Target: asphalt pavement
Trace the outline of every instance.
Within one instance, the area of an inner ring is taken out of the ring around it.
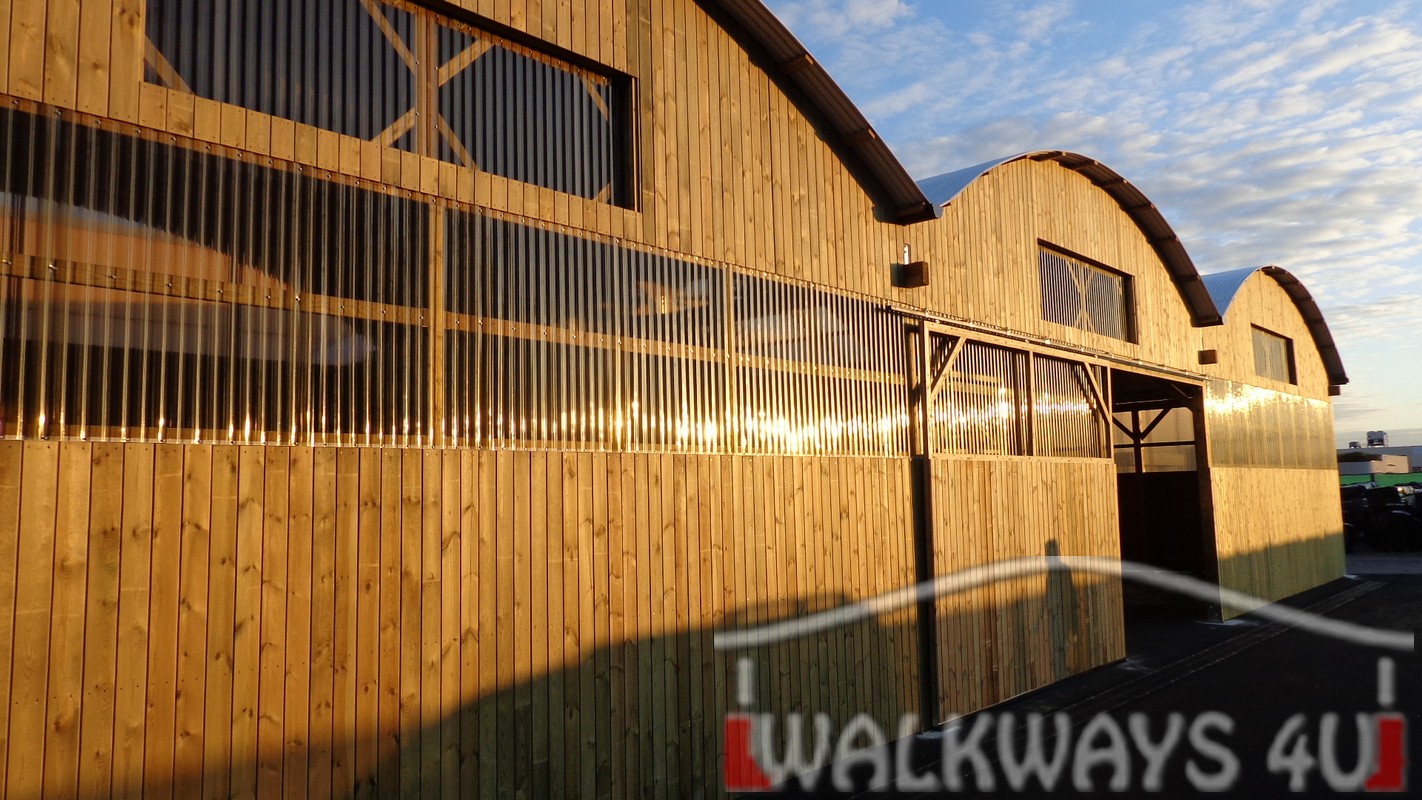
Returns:
[[[982,796],[1009,793],[1032,795],[1151,794],[1167,797],[1194,796],[1207,790],[1228,797],[1326,796],[1367,787],[1422,794],[1422,730],[1407,730],[1422,718],[1422,656],[1346,642],[1301,627],[1248,615],[1223,623],[1174,618],[1136,620],[1129,631],[1129,658],[960,719],[943,729],[898,742],[879,752],[884,763],[866,762],[850,772],[855,786],[835,785],[827,770],[813,777],[813,790],[793,786],[785,793],[812,796],[867,797]],[[1284,601],[1285,605],[1370,628],[1409,632],[1422,629],[1422,554],[1367,554],[1349,558],[1346,577]],[[1035,740],[1042,760],[1037,769],[1023,766]],[[1035,731],[1024,722],[1031,715],[1041,715]]]

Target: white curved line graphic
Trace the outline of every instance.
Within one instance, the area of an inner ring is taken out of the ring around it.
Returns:
[[[1091,573],[1128,579],[1205,601],[1248,609],[1259,617],[1299,628],[1348,643],[1413,653],[1415,647],[1414,632],[1379,629],[1328,618],[1218,586],[1191,576],[1161,572],[1147,565],[1105,557],[1079,556],[1049,556],[1020,558],[974,567],[833,609],[744,630],[715,632],[713,643],[715,650],[733,650],[779,643],[850,624],[932,600],[1002,581],[1045,574],[1053,571]]]

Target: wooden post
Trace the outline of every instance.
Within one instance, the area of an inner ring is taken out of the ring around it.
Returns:
[[[933,378],[932,363],[932,335],[927,322],[919,322],[917,336],[908,335],[910,417],[914,447],[911,485],[913,505],[915,580],[920,583],[932,580],[935,576],[932,441],[931,420]],[[941,708],[938,702],[937,641],[936,604],[932,598],[920,600],[917,605],[919,644],[918,654],[920,679],[920,715],[925,725],[937,722]]]

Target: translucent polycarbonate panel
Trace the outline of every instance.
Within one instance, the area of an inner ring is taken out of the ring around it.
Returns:
[[[450,403],[457,416],[457,436],[466,444],[527,448],[723,452],[724,370],[719,364],[517,337],[450,334],[450,359],[482,380],[450,382]]]
[[[1324,469],[1336,469],[1336,456],[1332,433],[1332,408],[1328,402],[1230,381],[1214,380],[1207,383],[1206,408],[1211,463],[1220,466],[1237,466]]]
[[[1043,319],[1122,340],[1133,340],[1129,277],[1073,257],[1042,247],[1039,252],[1040,297]]]
[[[1132,416],[1130,412],[1113,412],[1113,419],[1116,424],[1111,425],[1112,439],[1113,445],[1128,445],[1132,443],[1132,436],[1126,432],[1132,429]]]
[[[1255,372],[1260,376],[1288,383],[1296,383],[1292,340],[1254,326],[1251,330]]]
[[[801,285],[737,274],[733,283],[733,339],[736,353],[734,430],[738,448],[745,452],[766,453],[902,454],[907,451],[907,417],[902,320],[871,303]]]
[[[584,238],[569,230],[507,221],[485,215],[451,212],[449,216],[448,310],[537,327],[565,328],[591,335],[640,338],[689,347],[725,348],[725,270]]]
[[[497,445],[722,451],[726,445],[726,274],[725,270],[576,235],[571,229],[522,223],[482,214],[453,211],[447,213],[447,304],[453,336],[448,344],[449,408],[459,438],[476,442],[480,431]]]
[[[1035,454],[1044,456],[1097,458],[1106,456],[1104,422],[1100,409],[1105,397],[1098,399],[1097,394],[1104,391],[1104,375],[1101,370],[1089,374],[1087,365],[1048,357],[1033,356],[1033,430],[1035,438]]]
[[[379,0],[147,0],[144,25],[152,46],[145,59],[146,81],[333,132],[587,198],[624,205],[631,204],[626,81],[563,61],[414,4]]]
[[[773,453],[900,454],[907,451],[907,404],[903,322],[870,301],[761,277],[545,222],[522,219],[191,140],[94,127],[78,117],[0,109],[0,256],[0,414],[6,436],[147,440]]]
[[[891,411],[891,406],[900,400],[898,386],[889,381],[835,379],[809,374],[742,367],[736,371],[738,450],[751,453],[901,455],[907,449],[907,419],[901,404]]]
[[[1193,442],[1195,438],[1193,415],[1189,408],[1173,408],[1156,411],[1142,412],[1143,425],[1149,426],[1152,430],[1144,437],[1144,442],[1150,444],[1160,443]]]
[[[1027,455],[1030,451],[1026,423],[1030,408],[1028,378],[1028,353],[970,341],[964,344],[930,410],[930,423],[935,453],[953,453],[1007,455]]]
[[[420,440],[428,416],[425,303],[428,280],[428,207],[409,199],[319,179],[307,172],[217,148],[140,138],[12,109],[0,110],[0,213],[7,231],[4,278],[0,280],[0,324],[5,334],[0,359],[0,403],[11,435],[214,441],[347,442]]]
[[[144,20],[148,39],[155,49],[145,57],[145,81],[361,139],[374,139],[394,123],[415,103],[415,74],[409,61],[414,15],[405,9],[351,0],[313,2],[296,0],[146,0]]]
[[[1168,445],[1164,446],[1145,447],[1141,448],[1141,471],[1150,473],[1159,472],[1188,472],[1197,470],[1195,445]]]

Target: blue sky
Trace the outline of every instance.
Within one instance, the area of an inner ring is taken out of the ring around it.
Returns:
[[[1390,431],[1392,443],[1422,443],[1422,54],[1422,1],[1202,0],[1195,2],[1107,2],[1096,0],[771,0],[767,3],[841,84],[917,179],[1028,149],[1065,149],[1096,157],[1140,187],[1170,221],[1202,273],[1273,263],[1296,273],[1320,302],[1353,379],[1335,405],[1338,438],[1343,443],[1372,428]]]

